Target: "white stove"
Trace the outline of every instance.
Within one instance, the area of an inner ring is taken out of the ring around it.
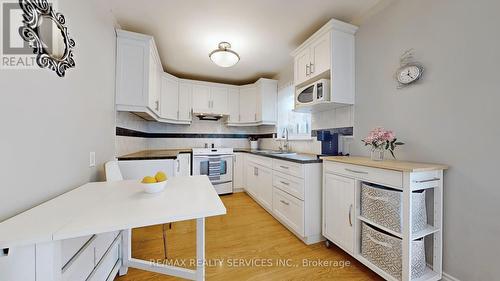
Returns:
[[[218,194],[228,194],[233,193],[233,160],[234,154],[232,148],[192,148],[193,156],[193,175],[207,175]]]

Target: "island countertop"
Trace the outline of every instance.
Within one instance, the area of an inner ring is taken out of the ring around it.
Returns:
[[[187,148],[183,148],[179,149],[173,149],[151,150],[146,150],[133,153],[117,157],[118,161],[135,160],[141,160],[164,159],[176,159],[178,154],[183,153],[192,153],[192,150]]]
[[[439,170],[444,170],[448,169],[448,165],[426,163],[410,162],[404,161],[394,160],[372,161],[369,157],[349,156],[328,156],[324,157],[320,157],[325,161],[329,161],[342,163],[347,164],[357,165],[370,167],[391,170],[403,172],[419,172]]]

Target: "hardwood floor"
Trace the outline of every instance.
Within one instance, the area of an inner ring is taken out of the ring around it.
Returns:
[[[206,255],[207,259],[206,280],[364,280],[382,280],[381,278],[335,246],[330,249],[326,248],[323,242],[308,246],[298,239],[248,196],[244,192],[221,197],[227,209],[227,215],[223,216],[208,218],[206,222]],[[175,222],[172,229],[167,229],[168,253],[168,263],[174,265],[181,265],[185,261],[187,268],[195,268],[189,263],[195,259],[195,221]],[[155,226],[132,230],[132,257],[148,260],[164,260],[162,236],[162,226]],[[129,269],[128,274],[122,277],[117,277],[115,281],[142,281],[183,280],[178,278],[166,276],[134,269]],[[315,264],[318,260],[329,262],[330,266],[326,265],[311,264],[306,267],[303,263],[304,259]]]

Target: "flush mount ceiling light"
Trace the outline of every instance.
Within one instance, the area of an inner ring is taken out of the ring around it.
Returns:
[[[218,44],[218,49],[217,49],[213,51],[209,54],[210,59],[216,64],[221,67],[230,67],[236,64],[240,59],[239,55],[237,53],[230,49],[231,48],[231,44],[227,42],[222,42]]]

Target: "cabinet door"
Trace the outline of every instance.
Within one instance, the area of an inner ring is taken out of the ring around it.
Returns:
[[[331,40],[330,33],[327,33],[312,43],[310,48],[311,52],[311,64],[310,69],[311,77],[322,74],[330,69],[331,59]]]
[[[257,190],[258,180],[257,175],[258,171],[257,166],[250,163],[245,164],[245,181],[246,191],[255,198],[257,198]]]
[[[258,85],[257,90],[257,121],[262,121],[268,124],[277,122],[277,98],[278,84],[276,80],[262,79]]]
[[[257,197],[264,207],[268,209],[268,210],[272,210],[273,194],[272,173],[271,169],[258,166],[257,169],[258,184]]]
[[[354,216],[355,208],[354,204],[355,198],[355,181],[352,179],[338,176],[326,173],[324,178],[323,197],[323,235],[346,251],[353,253],[354,249]]]
[[[244,180],[244,153],[235,153],[233,169],[233,184],[234,188],[243,188],[245,187]]]
[[[150,52],[149,59],[150,63],[149,64],[149,89],[148,91],[149,101],[148,105],[151,110],[158,115],[160,115],[160,91],[161,85],[159,65],[154,54],[152,50]]]
[[[149,70],[147,64],[146,57],[147,59],[147,50],[144,43],[140,41],[118,38],[117,43],[116,82],[116,103],[120,105],[143,106],[148,106],[148,98],[147,91],[148,85],[145,79]]]
[[[307,80],[309,75],[310,54],[310,50],[308,47],[307,49],[298,54],[294,59],[294,69],[295,67],[294,76],[294,81],[295,85],[299,84]]]
[[[210,97],[210,87],[202,85],[194,85],[192,86],[193,106],[193,110],[198,113],[207,113],[211,112],[211,108],[210,106],[211,102]]]
[[[191,154],[185,153],[180,153],[182,154],[178,154],[176,159],[174,163],[174,176],[190,176],[191,174]]]
[[[179,104],[178,108],[179,112],[179,118],[177,118],[181,121],[191,121],[192,119],[192,84],[183,82],[182,81],[179,85]]]
[[[240,89],[240,123],[250,123],[258,121],[257,120],[257,88],[254,86],[245,87]]]
[[[240,111],[239,109],[240,105],[239,90],[237,89],[229,89],[228,94],[228,114],[229,114],[228,118],[228,122],[231,123],[238,123],[240,120]]]
[[[172,77],[162,76],[161,79],[161,117],[172,120],[178,120],[178,110],[179,82],[171,78]]]
[[[228,112],[228,108],[227,104],[228,100],[228,89],[223,87],[212,87],[210,88],[211,98],[211,112],[217,114],[227,114]]]

